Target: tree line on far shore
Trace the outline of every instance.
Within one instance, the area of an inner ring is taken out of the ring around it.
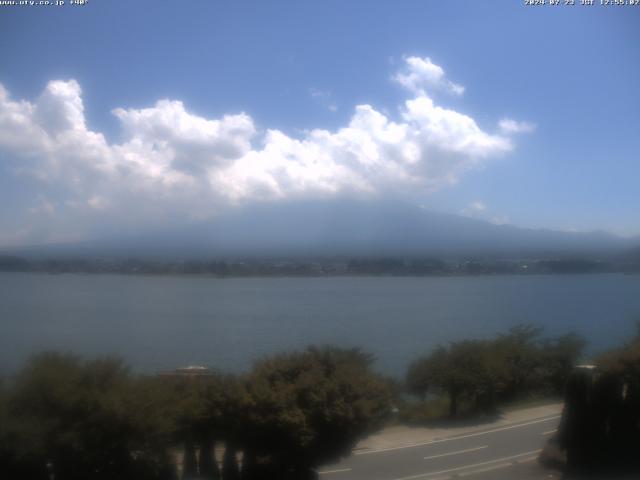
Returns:
[[[410,366],[404,386],[380,376],[372,370],[373,357],[361,350],[330,347],[310,347],[303,351],[269,356],[257,362],[249,373],[235,376],[212,372],[205,374],[135,375],[119,358],[86,359],[70,354],[47,352],[33,356],[15,377],[0,383],[0,471],[4,478],[73,480],[150,479],[159,480],[200,478],[213,480],[304,479],[317,477],[316,468],[349,454],[358,441],[393,419],[400,406],[400,419],[408,395],[415,395],[412,405],[427,403],[435,397],[447,399],[449,416],[494,411],[503,403],[517,399],[561,395],[564,385],[584,347],[584,340],[573,334],[544,339],[541,329],[521,325],[491,340],[466,340],[439,347]]]
[[[250,258],[238,259],[186,260],[163,261],[140,258],[119,259],[83,258],[25,258],[0,254],[0,272],[26,272],[59,274],[68,273],[156,275],[203,275],[220,277],[291,276],[298,277],[337,276],[419,276],[545,274],[587,274],[621,272],[628,273],[640,273],[640,256],[636,251],[605,259],[587,256],[583,258],[569,255],[565,257],[516,258],[508,259],[461,256],[457,258],[420,257],[414,258],[388,257],[342,258],[285,258],[263,259]]]

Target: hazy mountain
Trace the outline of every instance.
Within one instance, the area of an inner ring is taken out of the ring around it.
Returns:
[[[102,239],[69,245],[34,247],[12,252],[29,255],[124,256],[187,258],[242,256],[272,256],[381,255],[402,256],[491,255],[506,256],[614,253],[640,244],[640,239],[626,239],[603,232],[576,233],[520,228],[508,225],[497,225],[483,221],[455,215],[439,213],[401,202],[334,200],[289,204],[265,204],[257,206],[237,208],[209,221],[149,232],[133,237]]]

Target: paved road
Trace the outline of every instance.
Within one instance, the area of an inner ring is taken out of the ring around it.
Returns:
[[[448,438],[441,438],[415,444],[359,451],[337,464],[326,466],[319,470],[320,480],[436,480],[469,477],[475,480],[500,479],[518,480],[522,479],[555,478],[552,474],[540,470],[535,464],[539,452],[549,435],[555,431],[560,415],[554,414],[517,423],[486,428]]]

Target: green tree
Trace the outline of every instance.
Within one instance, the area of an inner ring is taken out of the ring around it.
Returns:
[[[596,474],[600,477],[613,477],[615,473],[629,475],[624,478],[636,478],[640,469],[640,338],[639,335],[623,346],[609,351],[595,359],[595,365],[575,369],[571,374],[566,388],[565,405],[559,431],[559,444],[566,452],[568,472]]]
[[[407,371],[406,382],[408,391],[424,398],[428,392],[445,392],[450,398],[450,416],[458,414],[460,400],[464,399],[474,405],[476,410],[492,411],[500,401],[507,401],[523,395],[545,395],[562,393],[566,381],[575,364],[580,357],[585,344],[584,340],[576,334],[572,333],[552,338],[542,338],[542,328],[527,325],[519,325],[492,340],[467,340],[453,343],[446,347],[440,346],[430,354],[413,362]]]
[[[242,443],[246,453],[259,459],[266,457],[281,478],[306,478],[312,468],[348,454],[361,437],[379,426],[390,410],[389,394],[384,382],[370,371],[372,357],[357,350],[347,350],[329,347],[321,348],[310,347],[306,351],[272,356],[257,363],[246,382],[250,405],[246,412],[245,425],[245,436]]]
[[[439,346],[431,354],[416,361],[409,367],[406,381],[409,390],[424,397],[429,392],[445,392],[449,398],[449,414],[452,418],[458,414],[461,399],[466,398],[474,404],[476,409],[492,410],[495,405],[496,396],[504,389],[506,374],[502,360],[491,342],[476,340],[466,340],[459,342],[454,342],[447,347]]]
[[[185,456],[183,461],[185,477],[197,477],[209,480],[220,478],[218,466],[213,456],[216,441],[232,441],[238,435],[238,420],[244,404],[242,388],[236,378],[214,372],[206,375],[184,375],[168,376],[161,379],[165,386],[170,392],[173,414],[176,419],[175,442],[184,444]]]
[[[574,332],[564,335],[543,341],[541,345],[541,372],[543,380],[543,387],[546,393],[554,395],[562,395],[568,380],[576,364],[582,356],[586,343],[584,339],[579,335]]]
[[[543,332],[542,328],[527,324],[514,326],[505,334],[498,336],[493,346],[496,350],[496,354],[502,357],[506,371],[506,376],[503,397],[509,400],[514,398],[523,393],[537,389],[543,381],[541,375],[541,366],[542,358],[539,343]]]
[[[74,356],[51,353],[43,353],[32,358],[16,380],[9,403],[8,410],[12,420],[12,435],[15,442],[14,451],[37,471],[50,470],[58,480],[99,479],[156,478],[163,466],[163,456],[146,441],[149,431],[141,428],[150,426],[139,420],[141,413],[131,401],[134,381],[127,368],[120,360],[108,358],[86,361]]]

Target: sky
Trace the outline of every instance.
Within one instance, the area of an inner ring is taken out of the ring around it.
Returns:
[[[294,202],[348,197],[402,200],[432,210],[525,227],[578,231],[603,230],[625,236],[640,235],[640,120],[640,6],[526,6],[520,1],[471,2],[467,1],[150,1],[90,0],[82,6],[0,6],[0,228],[0,247],[65,242],[213,219],[231,208],[268,202]]]

